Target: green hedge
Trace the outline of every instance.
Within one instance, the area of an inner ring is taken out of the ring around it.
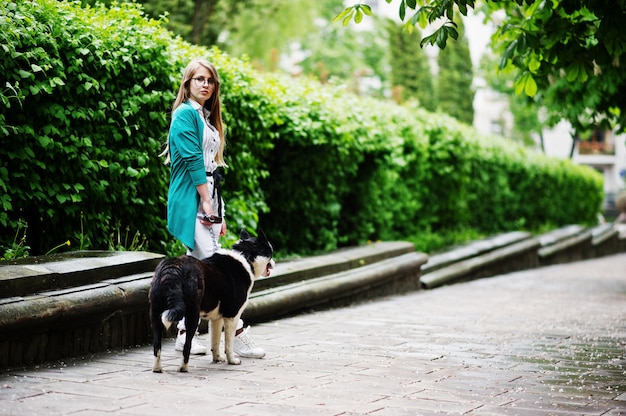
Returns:
[[[14,239],[19,221],[28,221],[27,243],[37,255],[69,239],[73,249],[107,248],[110,235],[121,228],[147,236],[150,250],[171,254],[180,249],[165,230],[168,169],[157,156],[166,138],[171,104],[186,62],[201,55],[213,61],[220,71],[227,141],[226,199],[230,242],[241,228],[263,228],[280,252],[306,254],[371,240],[426,239],[428,235],[466,228],[485,233],[594,222],[603,198],[602,177],[595,171],[527,150],[501,138],[485,137],[448,117],[346,93],[338,86],[323,86],[311,81],[255,72],[248,63],[213,50],[190,46],[163,29],[161,22],[145,19],[138,6],[122,4],[111,7],[80,8],[80,4],[42,0],[31,2],[5,2],[0,13],[0,68],[7,80],[0,93],[0,138],[3,154],[0,164],[0,244],[6,249]]]

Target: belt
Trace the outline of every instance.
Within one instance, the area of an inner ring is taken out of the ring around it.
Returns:
[[[223,182],[224,178],[223,174],[217,169],[212,172],[206,171],[206,176],[211,176],[214,180],[213,192],[212,197],[214,201],[217,201],[218,207],[218,216],[222,218],[222,199],[221,182]]]

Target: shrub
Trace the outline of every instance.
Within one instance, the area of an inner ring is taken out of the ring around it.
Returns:
[[[6,2],[0,13],[0,67],[7,80],[0,94],[0,144],[5,155],[0,162],[0,244],[10,248],[24,220],[28,225],[28,238],[19,245],[39,255],[69,239],[73,248],[120,248],[109,239],[122,231],[138,238],[134,246],[175,255],[185,249],[166,232],[166,204],[169,170],[157,156],[166,140],[170,110],[184,65],[195,57],[206,57],[219,68],[227,140],[226,157],[228,164],[224,189],[229,229],[226,246],[235,239],[240,228],[263,229],[281,254],[307,254],[372,240],[408,239],[424,250],[460,236],[570,224],[594,222],[603,197],[601,176],[590,169],[546,157],[500,138],[484,137],[451,118],[381,100],[357,97],[335,85],[323,86],[313,81],[255,72],[246,60],[232,58],[220,51],[189,45],[162,28],[162,22],[146,19],[138,5],[127,4],[81,8],[79,3],[39,0],[35,2]]]
[[[73,4],[43,1],[39,2],[8,2],[0,13],[2,54],[0,69],[7,79],[1,98],[4,105],[0,111],[0,139],[4,154],[0,174],[0,180],[6,192],[2,200],[4,210],[0,216],[2,226],[11,229],[22,219],[28,223],[29,243],[34,254],[46,252],[48,248],[68,239],[80,243],[78,248],[104,248],[110,233],[119,224],[135,227],[155,241],[165,238],[165,218],[162,194],[167,178],[165,169],[155,156],[159,150],[167,124],[165,108],[173,101],[172,63],[166,53],[172,36],[160,28],[159,22],[145,20],[137,9],[123,4],[110,9],[82,9]]]

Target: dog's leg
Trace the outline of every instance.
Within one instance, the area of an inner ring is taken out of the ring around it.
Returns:
[[[152,371],[156,373],[162,373],[161,355],[163,327],[159,319],[155,319],[155,313],[151,313],[151,322],[153,330],[153,352],[154,356],[153,367]]]
[[[224,318],[225,349],[227,360],[229,364],[240,365],[241,361],[235,354],[233,350],[233,346],[236,329],[239,320],[238,316],[234,318]]]
[[[153,363],[153,367],[152,371],[156,373],[162,373],[161,356],[161,350],[158,350],[155,354]]]
[[[190,313],[185,316],[185,336],[186,334],[185,343],[183,349],[183,360],[179,369],[180,372],[187,372],[192,340],[197,330],[199,317],[199,314]]]
[[[214,363],[223,362],[227,359],[220,353],[220,342],[223,324],[223,319],[218,318],[210,321],[211,348]]]

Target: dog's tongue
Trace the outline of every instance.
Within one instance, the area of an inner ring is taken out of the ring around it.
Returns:
[[[270,265],[266,266],[266,277],[270,277],[271,272],[270,271],[270,266],[268,266]]]

